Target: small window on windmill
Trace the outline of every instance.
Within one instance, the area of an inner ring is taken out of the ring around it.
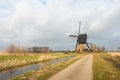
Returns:
[[[81,34],[78,36],[78,40],[79,44],[83,44],[87,42],[87,35],[85,34]]]

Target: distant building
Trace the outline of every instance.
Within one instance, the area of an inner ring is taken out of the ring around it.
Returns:
[[[41,53],[44,52],[46,53],[50,51],[49,47],[31,47],[33,48],[29,48],[29,52]]]

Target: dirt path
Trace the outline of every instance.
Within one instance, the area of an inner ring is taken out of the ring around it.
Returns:
[[[59,72],[55,75],[48,79],[49,80],[92,80],[93,78],[92,63],[92,59],[93,55],[88,55],[84,57],[73,64],[63,70]]]

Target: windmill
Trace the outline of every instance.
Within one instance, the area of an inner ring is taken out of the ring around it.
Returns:
[[[92,52],[92,47],[92,43],[88,43],[87,40],[87,34],[80,34],[81,20],[79,23],[78,34],[76,35],[68,35],[71,37],[76,37],[77,39],[75,49],[75,51],[77,51],[77,47],[81,45],[86,45],[87,46],[86,50],[87,48],[87,51]],[[91,46],[91,47],[89,46],[90,44]]]

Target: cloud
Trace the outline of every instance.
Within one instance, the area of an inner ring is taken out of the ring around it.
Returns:
[[[22,1],[16,0],[17,1],[11,0],[13,1],[5,0],[1,0],[2,4],[3,7],[0,6],[0,11],[3,11],[0,15],[0,30],[1,34],[0,37],[0,41],[3,43],[1,49],[5,49],[5,47],[9,44],[13,43],[19,45],[24,45],[29,47],[34,46],[48,46],[55,50],[70,49],[74,49],[76,39],[72,38],[69,38],[68,34],[77,34],[78,28],[78,23],[80,19],[82,23],[81,28],[81,33],[87,33],[88,35],[88,42],[92,42],[97,44],[101,46],[105,46],[108,48],[106,49],[111,49],[111,46],[115,48],[120,43],[118,39],[119,35],[120,36],[119,32],[120,28],[119,29],[120,21],[120,15],[119,17],[120,11],[119,0],[90,0],[92,1],[86,0],[66,0],[68,1],[62,0],[51,0],[53,1],[47,0],[20,0]],[[112,41],[116,40],[114,43]]]

